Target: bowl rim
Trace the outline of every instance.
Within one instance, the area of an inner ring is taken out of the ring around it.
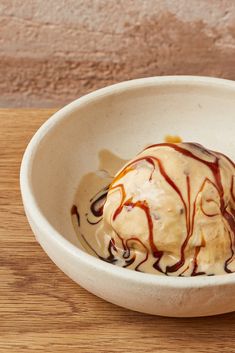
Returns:
[[[179,288],[196,288],[208,286],[218,286],[230,284],[235,284],[235,273],[210,276],[180,277],[172,276],[164,276],[153,274],[139,272],[112,265],[93,256],[80,249],[69,241],[51,225],[38,206],[31,185],[30,175],[36,151],[44,137],[59,123],[72,113],[81,107],[107,96],[126,91],[147,86],[176,85],[202,86],[226,88],[231,89],[235,92],[235,82],[230,80],[212,77],[200,76],[182,76],[159,76],[136,79],[122,82],[102,88],[87,94],[73,101],[56,112],[45,122],[38,129],[31,139],[24,153],[20,169],[20,186],[23,203],[30,217],[38,228],[42,229],[42,233],[49,237],[61,248],[70,255],[94,270],[101,271],[117,278],[141,285],[161,286]]]

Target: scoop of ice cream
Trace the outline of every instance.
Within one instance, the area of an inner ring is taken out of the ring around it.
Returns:
[[[96,234],[101,253],[103,258],[120,266],[144,272],[172,275],[192,276],[205,274],[210,275],[234,272],[235,268],[234,248],[235,244],[235,170],[234,163],[224,155],[206,149],[200,145],[191,143],[163,143],[148,147],[135,158],[128,163],[118,172],[109,189],[103,211],[103,219]]]

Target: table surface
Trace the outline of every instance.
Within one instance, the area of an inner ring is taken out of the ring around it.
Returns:
[[[55,111],[51,110],[0,110],[0,247],[0,353],[43,352],[88,352],[108,353],[117,352],[182,352],[212,353],[223,352],[235,352],[235,313],[213,317],[188,319],[167,318],[150,316],[120,308],[94,296],[73,282],[54,265],[35,240],[26,219],[22,205],[19,187],[19,171],[22,155],[27,144],[35,131]]]

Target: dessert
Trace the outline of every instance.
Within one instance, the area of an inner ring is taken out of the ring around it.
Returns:
[[[235,244],[235,165],[229,158],[220,153],[209,150],[196,143],[171,143],[167,142],[149,146],[123,167],[112,180],[110,176],[109,184],[90,200],[89,211],[86,215],[87,225],[91,228],[80,227],[80,234],[87,250],[105,261],[127,268],[142,272],[178,276],[214,275],[235,272],[235,258],[234,254]],[[74,205],[72,211],[73,215],[78,219],[78,207]]]

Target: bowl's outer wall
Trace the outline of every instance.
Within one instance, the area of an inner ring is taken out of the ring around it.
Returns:
[[[156,315],[175,317],[193,317],[213,315],[234,311],[235,307],[234,299],[235,297],[235,284],[219,285],[189,288],[182,288],[175,286],[170,287],[167,285],[153,283],[151,282],[144,286],[140,283],[131,281],[117,277],[110,271],[105,272],[97,271],[96,266],[90,266],[72,255],[68,250],[59,246],[53,237],[49,237],[40,230],[30,217],[27,211],[27,216],[32,229],[38,241],[49,256],[60,269],[73,280],[92,293],[108,301],[120,306],[140,312]]]

